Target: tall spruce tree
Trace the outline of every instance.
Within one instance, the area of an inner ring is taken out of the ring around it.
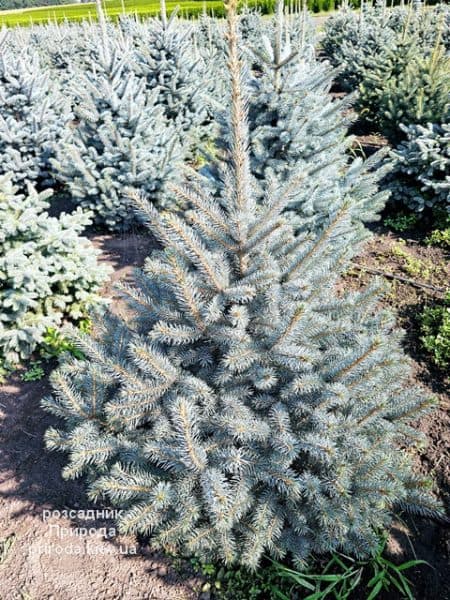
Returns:
[[[183,157],[178,124],[167,120],[164,116],[164,109],[158,102],[158,92],[150,93],[146,90],[145,80],[133,75],[131,63],[131,50],[124,39],[118,42],[104,31],[93,47],[90,65],[79,70],[74,80],[73,92],[75,122],[67,130],[67,136],[58,149],[57,157],[51,161],[59,179],[67,185],[72,195],[80,205],[93,211],[96,222],[115,230],[126,230],[138,221],[125,192],[129,186],[146,192],[161,207],[165,202],[164,185],[174,172],[174,164]]]
[[[156,94],[156,102],[162,106],[165,118],[176,123],[183,144],[187,143],[187,137],[191,145],[198,141],[204,133],[202,128],[206,116],[204,94],[208,86],[208,75],[204,63],[192,44],[192,25],[178,21],[175,11],[168,19],[165,10],[165,5],[163,1],[161,18],[152,20],[142,30],[142,35],[137,44],[135,59],[137,74],[145,79],[147,89]]]
[[[388,164],[380,169],[380,162],[386,152],[381,152],[365,162],[360,159],[350,160],[349,151],[354,139],[346,134],[355,114],[351,109],[352,95],[341,100],[334,99],[330,92],[336,72],[329,64],[316,60],[314,47],[311,43],[304,14],[286,14],[283,0],[278,0],[274,17],[261,28],[258,46],[246,45],[244,79],[249,102],[248,115],[250,164],[261,198],[271,180],[283,186],[293,168],[310,172],[310,176],[293,193],[288,208],[294,223],[303,226],[305,216],[316,221],[327,217],[329,205],[337,195],[348,195],[356,200],[377,194],[377,184],[389,169]],[[222,133],[220,143],[222,148],[229,148],[230,140],[227,112],[222,108],[220,121]],[[220,187],[220,180],[213,163],[204,169]],[[223,101],[217,105],[223,107]]]
[[[336,549],[364,557],[378,546],[378,529],[389,525],[395,507],[408,506],[426,514],[438,507],[420,477],[413,474],[414,447],[424,439],[409,423],[430,408],[431,401],[419,390],[407,388],[408,361],[401,350],[391,314],[376,309],[379,291],[375,286],[358,293],[336,293],[335,284],[366,234],[363,222],[371,219],[382,204],[370,197],[356,201],[338,194],[329,205],[328,219],[319,227],[307,225],[297,237],[282,212],[307,174],[293,165],[285,182],[268,185],[263,203],[259,202],[251,172],[242,65],[238,42],[236,0],[231,1],[228,16],[228,61],[230,77],[230,154],[222,165],[223,188],[220,198],[210,196],[195,176],[191,185],[175,188],[174,193],[192,204],[187,220],[175,214],[162,215],[138,194],[134,200],[163,247],[151,254],[134,287],[123,288],[137,314],[132,324],[110,315],[102,322],[94,338],[71,333],[88,360],[69,360],[51,376],[55,394],[42,402],[44,407],[66,421],[65,427],[46,431],[47,447],[69,453],[70,458],[63,475],[68,478],[88,474],[90,498],[104,497],[124,510],[119,520],[120,531],[149,534],[154,545],[255,567],[265,552],[279,559],[289,553],[301,567],[311,555]]]

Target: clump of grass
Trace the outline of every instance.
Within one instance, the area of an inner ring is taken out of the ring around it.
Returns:
[[[401,239],[392,247],[392,251],[393,255],[401,260],[403,270],[409,275],[413,277],[419,276],[424,279],[428,279],[430,277],[433,270],[433,265],[428,261],[424,261],[414,256],[405,249],[405,241]]]
[[[435,213],[434,228],[430,235],[425,239],[426,245],[438,246],[446,249],[450,249],[450,214],[443,211]]]
[[[31,382],[41,380],[45,376],[45,372],[41,365],[42,365],[41,361],[31,361],[29,367],[21,376],[21,380],[25,382]]]
[[[386,217],[383,222],[386,227],[388,227],[397,232],[403,232],[412,229],[417,225],[418,221],[417,215],[413,214],[398,214],[398,215]]]

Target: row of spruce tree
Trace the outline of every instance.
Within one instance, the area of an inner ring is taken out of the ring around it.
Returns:
[[[137,221],[123,192],[128,186],[146,190],[161,207],[170,203],[164,184],[176,177],[177,163],[201,161],[213,133],[212,112],[223,97],[224,55],[220,24],[204,16],[197,25],[172,18],[142,23],[124,16],[117,27],[105,23],[99,36],[96,25],[53,25],[19,33],[4,40],[0,70],[5,83],[1,91],[4,107],[0,124],[0,149],[5,156],[1,172],[13,171],[16,185],[30,181],[44,187],[57,183],[65,185],[76,202],[94,212],[96,221],[116,230],[125,230]],[[364,5],[358,16],[345,10],[328,21],[322,46],[340,73],[315,58],[315,36],[306,14],[292,16],[281,50],[295,55],[276,69],[277,81],[270,80],[267,65],[274,63],[260,43],[272,25],[251,12],[244,14],[241,23],[242,36],[249,50],[247,84],[251,95],[250,126],[254,170],[262,173],[278,154],[291,160],[306,160],[325,139],[326,158],[338,170],[347,124],[342,116],[345,102],[332,104],[328,93],[334,77],[350,88],[359,86],[359,109],[364,117],[375,122],[395,141],[407,137],[397,152],[397,172],[390,184],[396,198],[419,210],[435,203],[445,208],[450,192],[446,174],[448,137],[450,67],[446,52],[449,42],[450,11],[441,8],[424,11],[420,5],[389,10],[382,1],[374,7]],[[279,84],[282,78],[288,79],[294,93]],[[400,174],[415,174],[406,184]],[[261,119],[268,114],[269,128]]]
[[[47,252],[45,266],[30,271],[26,287],[23,283],[24,263],[39,263],[49,222],[61,228],[62,221],[51,221],[43,214],[49,207],[42,202],[24,202],[22,197],[30,183],[42,192],[53,186],[58,192],[51,201],[55,211],[64,193],[85,212],[72,215],[74,244],[84,227],[91,222],[122,232],[142,222],[128,196],[133,189],[147,194],[159,209],[183,210],[187,203],[179,196],[176,200],[167,186],[181,181],[181,166],[186,163],[209,175],[207,182],[217,190],[220,185],[213,166],[213,157],[227,148],[222,121],[226,83],[226,47],[223,34],[224,24],[206,16],[192,23],[163,15],[161,19],[142,22],[124,16],[118,26],[102,21],[101,26],[86,23],[57,25],[15,30],[2,34],[0,64],[0,151],[2,155],[0,171],[16,189],[5,188],[4,223],[11,221],[18,225],[6,230],[3,247],[2,322],[0,333],[0,348],[9,363],[28,357],[52,327],[59,324],[65,314],[82,314],[95,300],[105,274],[89,263],[92,246],[81,240],[78,247],[86,249],[86,257],[69,276],[62,266],[67,257],[66,252]],[[279,25],[247,10],[240,16],[240,28],[245,50],[245,86],[249,101],[249,133],[251,140],[251,166],[262,199],[269,180],[283,181],[294,165],[303,170],[314,164],[311,174],[293,191],[289,206],[293,220],[306,218],[320,225],[335,194],[348,194],[356,198],[373,196],[382,173],[373,170],[374,162],[348,161],[346,154],[352,140],[345,134],[352,117],[349,111],[351,97],[335,102],[328,93],[337,71],[328,64],[315,59],[316,37],[306,12],[278,16]],[[24,246],[20,234],[31,217],[27,204],[33,207],[34,217],[41,227]],[[275,50],[266,42],[277,28],[279,38]],[[56,305],[50,298],[63,288],[65,301]],[[24,209],[18,221],[17,205]]]

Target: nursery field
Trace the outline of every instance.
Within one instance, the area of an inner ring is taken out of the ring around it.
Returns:
[[[100,22],[75,22],[88,5],[65,5],[71,20],[0,31],[0,568],[0,600],[450,600],[450,6],[365,4],[357,11],[342,8],[325,20],[320,31],[310,13],[278,1],[270,18],[230,2],[225,20],[204,14],[190,22],[154,5],[156,18],[138,19],[111,0]]]
[[[51,6],[0,12],[0,25],[10,26],[46,23],[50,21],[66,21],[96,20],[97,16],[95,2],[68,4],[57,6]],[[160,2],[153,0],[105,0],[103,4],[105,12],[110,18],[117,18],[121,15],[130,13],[141,16],[154,16],[160,13]],[[177,2],[169,0],[166,4],[169,13],[178,8],[181,15],[192,16],[207,11],[223,13],[223,2],[219,0],[184,0]]]

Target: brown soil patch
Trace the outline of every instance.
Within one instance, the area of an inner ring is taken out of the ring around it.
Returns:
[[[365,157],[369,157],[382,148],[386,147],[388,144],[388,139],[378,134],[367,134],[365,135],[357,135],[353,147],[354,151],[361,154]]]

